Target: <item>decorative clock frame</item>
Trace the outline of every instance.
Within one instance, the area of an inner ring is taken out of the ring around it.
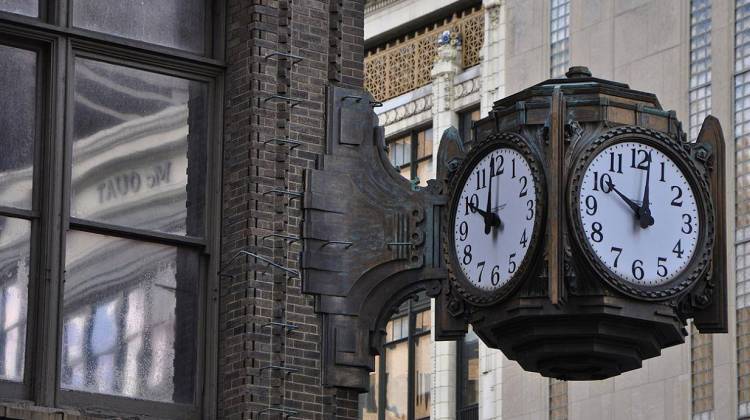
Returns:
[[[713,255],[714,237],[714,210],[711,200],[707,175],[700,160],[696,156],[701,147],[700,143],[691,144],[680,141],[651,129],[634,126],[622,126],[610,130],[595,139],[580,153],[574,159],[576,163],[570,177],[567,197],[570,231],[575,238],[573,249],[583,257],[587,264],[581,266],[605,281],[619,291],[635,298],[657,301],[673,299],[690,290],[705,274]],[[596,255],[583,234],[583,227],[579,215],[581,210],[579,196],[583,174],[599,152],[613,145],[627,141],[632,141],[649,145],[661,151],[671,158],[686,177],[696,195],[696,200],[699,210],[700,230],[698,243],[689,263],[680,274],[665,284],[657,286],[638,286],[623,280],[604,265]]]
[[[451,191],[446,210],[443,212],[442,223],[443,258],[448,271],[450,285],[466,302],[481,306],[491,305],[513,293],[528,276],[531,268],[538,260],[544,231],[546,216],[546,179],[539,155],[524,137],[516,133],[496,133],[489,136],[480,143],[473,146],[470,152],[461,160],[456,170],[450,174],[447,180],[447,191]],[[472,170],[486,155],[500,148],[509,148],[518,152],[528,162],[535,185],[534,231],[529,240],[528,250],[513,276],[506,284],[494,291],[487,291],[476,288],[465,276],[459,265],[453,244],[455,240],[454,224],[456,212],[460,206],[460,188],[471,174]]]

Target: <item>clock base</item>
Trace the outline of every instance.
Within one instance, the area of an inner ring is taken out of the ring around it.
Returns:
[[[622,299],[606,296],[571,297],[564,307],[552,306],[547,299],[524,299],[523,305],[508,305],[492,312],[506,316],[480,321],[483,326],[474,331],[491,332],[492,336],[480,335],[487,344],[500,349],[509,359],[517,361],[525,370],[537,372],[544,376],[565,380],[601,380],[641,367],[642,360],[660,355],[663,348],[683,343],[686,332],[680,320],[668,305],[659,305],[655,311],[653,305],[634,305],[632,301],[626,302]]]

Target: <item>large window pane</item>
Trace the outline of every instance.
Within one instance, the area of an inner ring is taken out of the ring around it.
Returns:
[[[31,223],[25,220],[0,216],[0,379],[19,381],[23,380],[23,369],[24,365],[27,311],[27,298],[29,274],[29,256]]]
[[[34,151],[36,95],[36,52],[0,45],[0,107],[0,206],[6,206],[26,209],[30,209],[32,204],[33,159]]]
[[[38,0],[0,0],[0,11],[5,11],[13,13],[36,17],[38,16],[39,9],[39,5]]]
[[[205,0],[73,0],[73,25],[78,27],[100,32],[199,53],[204,53],[205,21]]]
[[[385,414],[386,420],[403,420],[407,419],[408,400],[408,375],[409,371],[408,366],[409,359],[408,354],[408,342],[405,340],[398,343],[387,346],[385,350],[386,357],[385,364],[386,395]]]
[[[430,334],[427,333],[414,338],[415,346],[415,367],[414,378],[415,396],[414,407],[415,419],[429,419],[431,410],[431,378],[433,367],[432,353],[433,343]],[[431,311],[427,310],[416,314],[416,331],[417,333],[430,331],[431,322]]]
[[[200,269],[198,253],[185,249],[74,231],[67,236],[66,277],[64,290],[61,386],[66,389],[169,402],[192,403],[196,370],[198,286]]]
[[[75,69],[75,96],[71,215],[78,218],[169,233],[203,236],[205,196],[207,101],[207,86],[203,83],[86,59],[77,59]]]

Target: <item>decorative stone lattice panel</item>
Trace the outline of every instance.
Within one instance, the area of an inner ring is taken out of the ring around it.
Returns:
[[[432,66],[437,54],[437,41],[440,34],[447,30],[460,36],[462,40],[462,64],[465,69],[478,64],[480,60],[480,51],[483,40],[484,13],[482,8],[472,8],[455,15],[450,19],[423,29],[370,51],[365,59],[365,88],[380,102],[400,95],[430,83]]]

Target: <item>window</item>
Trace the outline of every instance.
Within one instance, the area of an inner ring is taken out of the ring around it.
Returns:
[[[555,78],[564,77],[569,65],[570,57],[570,48],[569,44],[570,30],[570,0],[551,0],[550,33],[550,77]]]
[[[418,178],[419,184],[423,186],[427,185],[427,180],[434,178],[434,172],[432,159],[433,143],[433,132],[432,128],[425,128],[411,131],[403,135],[387,141],[389,149],[389,155],[392,165],[399,170],[402,176],[411,180]]]
[[[459,112],[458,116],[459,118],[459,126],[458,130],[462,140],[466,143],[468,143],[474,140],[473,127],[473,123],[481,119],[481,115],[480,108],[476,107],[465,111]]]
[[[736,297],[738,385],[738,417],[750,416],[750,339],[750,268],[746,262],[750,253],[750,167],[748,158],[750,150],[750,0],[735,0],[735,41],[734,112],[736,183],[736,213],[735,234],[736,246],[735,250],[736,264]]]
[[[479,340],[477,335],[471,329],[462,340],[457,342],[457,366],[456,385],[457,395],[456,402],[457,414],[456,418],[459,420],[474,420],[478,419],[479,379]]]
[[[703,121],[711,111],[711,4],[709,0],[691,0],[691,27],[690,50],[690,81],[689,104],[690,109],[689,124],[689,133],[691,142],[696,140]]]
[[[35,405],[75,407],[125,417],[146,413],[158,417],[201,419],[206,388],[210,390],[217,379],[206,374],[217,361],[205,355],[216,350],[216,327],[206,320],[217,308],[208,295],[218,281],[209,269],[218,253],[216,221],[220,203],[205,198],[220,188],[218,155],[221,65],[203,56],[206,45],[222,41],[206,36],[212,1],[110,1],[64,0],[61,9],[70,11],[69,27],[56,28],[58,3],[0,0],[0,21],[4,29],[0,29],[0,130],[0,195],[0,393],[4,400],[32,401]],[[47,11],[36,21],[16,15],[38,16],[40,10]],[[155,33],[133,24],[137,20]]]
[[[363,420],[405,420],[409,419],[422,420],[429,419],[431,410],[432,352],[430,300],[423,293],[405,302],[387,324],[384,350],[384,354],[375,358],[375,371],[370,374],[370,392],[360,395],[359,406],[359,418]]]

